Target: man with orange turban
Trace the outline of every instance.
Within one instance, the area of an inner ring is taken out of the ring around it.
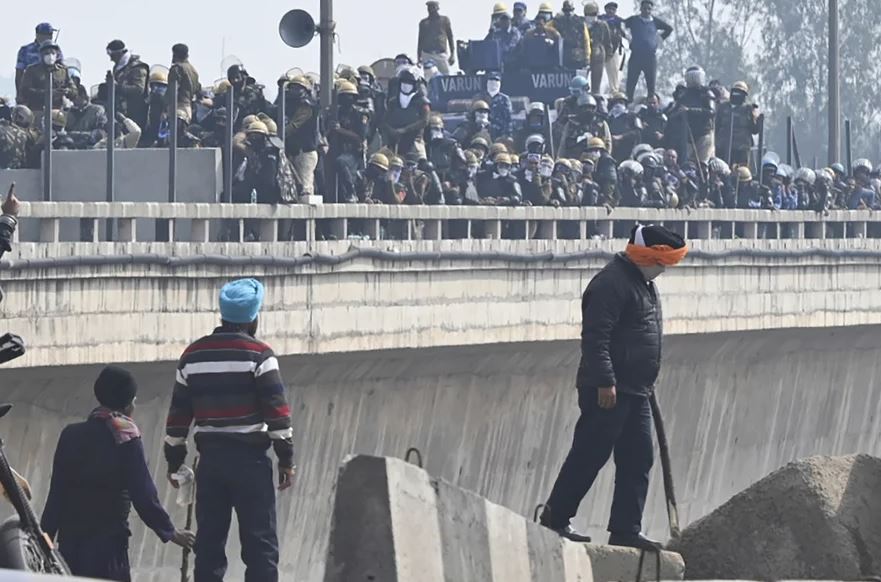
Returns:
[[[617,255],[589,284],[582,298],[582,356],[577,378],[581,416],[575,428],[572,447],[563,465],[541,517],[543,525],[574,541],[589,542],[591,538],[575,531],[570,522],[601,469],[614,451],[616,469],[615,486],[609,526],[609,544],[655,550],[663,548],[660,543],[649,539],[641,533],[642,518],[653,460],[652,415],[650,401],[661,365],[662,315],[659,295],[653,281],[667,269],[682,261],[689,250],[683,238],[661,226],[635,227],[625,251]]]

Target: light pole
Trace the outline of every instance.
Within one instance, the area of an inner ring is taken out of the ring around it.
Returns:
[[[333,19],[333,0],[321,0],[319,29],[320,37],[320,66],[321,88],[321,106],[323,110],[331,107],[332,99],[334,74],[333,51],[333,42],[335,31],[335,23]]]
[[[840,160],[841,144],[840,82],[839,71],[840,58],[839,49],[839,0],[828,0],[829,18],[829,39],[828,90],[829,94],[828,147],[828,157],[830,165]]]

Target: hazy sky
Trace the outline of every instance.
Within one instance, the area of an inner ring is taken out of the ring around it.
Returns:
[[[220,77],[222,56],[236,55],[252,75],[263,83],[271,86],[284,70],[297,66],[307,71],[319,71],[319,45],[317,37],[308,47],[293,49],[283,44],[278,35],[278,22],[286,11],[293,8],[306,9],[318,20],[319,0],[276,1],[270,0],[225,1],[131,0],[43,0],[33,6],[7,0],[0,30],[0,77],[12,76],[18,47],[33,40],[34,25],[45,20],[60,30],[59,43],[66,56],[79,58],[83,62],[84,84],[91,85],[101,82],[109,64],[104,48],[111,39],[120,38],[147,63],[169,65],[171,44],[183,41],[190,46],[191,60],[199,71],[204,84]],[[335,0],[334,10],[341,51],[335,54],[335,61],[357,66],[402,52],[415,56],[418,20],[425,16],[425,3],[421,0]],[[494,0],[441,0],[441,12],[451,18],[456,39],[485,36]],[[538,7],[538,0],[530,0],[530,14]]]

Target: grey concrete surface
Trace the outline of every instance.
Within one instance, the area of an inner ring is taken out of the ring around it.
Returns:
[[[101,363],[108,360],[151,362],[176,359],[191,340],[217,324],[217,292],[226,281],[244,276],[260,276],[268,289],[261,317],[261,333],[281,355],[576,339],[580,333],[580,297],[588,282],[609,259],[600,255],[567,261],[523,263],[493,257],[494,252],[534,253],[577,251],[581,243],[547,244],[530,241],[443,241],[439,244],[389,245],[391,251],[422,250],[427,254],[418,260],[388,261],[361,258],[338,265],[258,266],[249,263],[194,265],[175,268],[160,264],[67,265],[63,267],[3,271],[5,299],[2,307],[6,328],[26,338],[29,352],[12,367]],[[725,255],[726,250],[744,249],[744,241],[700,241],[694,247],[723,254],[717,258],[691,258],[658,280],[664,301],[665,331],[670,334],[691,334],[749,330],[881,324],[881,270],[871,252],[881,251],[881,240],[864,241],[772,241],[748,247],[780,253],[755,257]],[[440,259],[430,251],[456,249],[486,254],[486,258]],[[610,253],[624,247],[621,241],[600,241],[585,247]],[[315,252],[333,254],[346,251],[347,242],[313,248]],[[243,245],[196,250],[230,255]],[[816,247],[826,252],[799,256],[798,252]],[[69,247],[71,257],[83,256],[79,246]],[[121,254],[111,247],[99,247],[108,255]],[[855,251],[855,255],[836,257],[835,251]],[[294,247],[286,257],[308,249]]]
[[[676,545],[688,561],[688,578],[732,577],[777,580],[794,578],[860,580],[881,576],[881,499],[877,493],[881,488],[881,459],[865,455],[851,455],[840,457],[813,457],[790,464],[738,494],[717,510],[688,527]]]
[[[429,472],[527,517],[546,497],[568,447],[578,412],[573,384],[579,344],[569,341],[285,357],[281,362],[292,402],[300,476],[296,488],[280,500],[280,534],[283,541],[283,578],[317,582],[323,579],[335,478],[339,464],[348,453],[402,456],[411,445],[420,448]],[[666,417],[683,526],[705,515],[754,482],[792,460],[815,454],[881,453],[881,392],[875,389],[881,373],[881,327],[865,327],[690,335],[668,337],[659,396]],[[63,425],[83,419],[93,405],[91,386],[100,368],[96,365],[0,370],[1,397],[18,405],[0,424],[12,461],[31,480],[41,507],[48,485],[54,446]],[[145,445],[166,506],[175,510],[176,523],[183,523],[182,513],[173,506],[174,497],[164,484],[161,433],[173,381],[172,362],[131,364],[141,386],[137,416],[146,436]],[[131,557],[140,581],[165,581],[176,574],[180,553],[144,533],[136,518]],[[608,467],[583,505],[576,523],[602,542],[611,499],[613,471]],[[651,535],[665,537],[667,524],[660,475],[655,467],[644,526]],[[231,540],[232,573],[241,576],[237,545]]]

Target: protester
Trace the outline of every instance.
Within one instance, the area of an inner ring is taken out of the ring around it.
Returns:
[[[603,74],[605,70],[605,64],[610,54],[613,50],[613,40],[609,25],[598,17],[599,10],[595,1],[591,0],[584,4],[585,23],[588,27],[590,38],[590,58],[591,88],[594,93],[601,93]],[[611,93],[618,92],[616,87]]]
[[[573,443],[541,516],[543,525],[574,541],[589,542],[591,538],[574,530],[571,521],[600,470],[615,451],[616,474],[614,502],[609,524],[609,544],[655,551],[663,545],[642,535],[642,517],[653,459],[652,416],[649,399],[654,390],[661,364],[662,326],[659,294],[653,281],[668,268],[677,265],[689,251],[685,241],[677,234],[658,226],[636,226],[632,232],[625,252],[618,254],[588,285],[582,300],[582,359],[576,379],[581,417],[576,425]]]
[[[420,21],[417,52],[418,59],[423,62],[430,61],[434,64],[440,74],[449,76],[451,67],[455,65],[455,56],[456,46],[449,17],[439,14],[440,6],[438,0],[429,0],[426,4],[428,12],[428,17]]]
[[[672,27],[662,20],[652,15],[654,4],[653,0],[642,0],[640,6],[640,14],[632,16],[624,21],[624,26],[630,31],[631,39],[631,53],[628,67],[627,82],[627,96],[629,100],[633,101],[640,76],[644,76],[647,96],[656,93],[657,59],[657,52],[661,40],[664,40],[673,33]]]
[[[114,365],[102,369],[94,385],[94,392],[99,405],[89,415],[86,421],[69,425],[63,429],[55,453],[49,490],[40,526],[49,538],[58,542],[60,551],[74,575],[126,582],[131,580],[128,550],[131,533],[128,520],[132,505],[144,522],[163,543],[171,542],[186,548],[193,547],[194,533],[176,529],[161,504],[148,466],[140,430],[133,418],[138,385],[131,373]]]
[[[222,287],[219,296],[221,323],[212,333],[196,341],[185,350],[179,362],[166,426],[167,430],[165,449],[169,480],[175,488],[179,485],[173,477],[184,464],[187,454],[187,438],[192,424],[200,456],[196,482],[196,514],[198,526],[195,549],[195,579],[201,582],[223,581],[227,566],[225,550],[233,509],[236,514],[247,580],[277,582],[279,557],[272,464],[266,453],[271,443],[278,459],[278,490],[283,491],[292,486],[295,469],[290,410],[279,370],[279,364],[271,348],[257,338],[258,318],[265,292],[262,283],[254,279],[239,279]]]

